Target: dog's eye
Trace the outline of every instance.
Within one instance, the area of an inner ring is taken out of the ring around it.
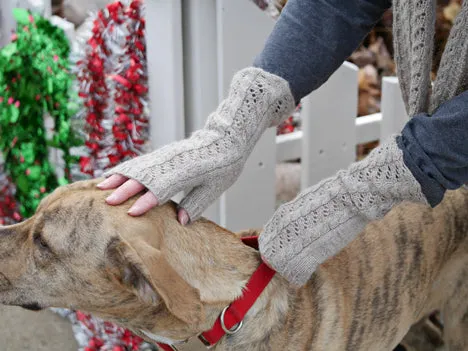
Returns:
[[[49,249],[49,247],[47,243],[40,234],[41,233],[38,233],[34,234],[34,242],[39,248],[44,249]]]

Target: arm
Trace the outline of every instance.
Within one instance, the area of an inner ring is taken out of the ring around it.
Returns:
[[[414,116],[406,125],[400,135],[389,138],[364,160],[353,164],[348,168],[304,191],[294,200],[280,207],[266,226],[260,237],[260,249],[265,261],[290,281],[299,285],[305,284],[318,265],[341,250],[371,221],[382,217],[395,206],[404,201],[427,203],[434,207],[442,200],[446,190],[459,188],[468,182],[468,91],[441,105],[432,116],[421,114]],[[287,52],[302,51],[304,46],[302,42],[295,49],[295,43],[299,38],[290,38],[285,44],[277,37],[277,45],[270,43],[256,62],[265,69],[284,77],[289,81],[296,101],[301,97],[321,84],[329,76],[313,76],[315,71],[307,60],[295,60],[291,63]],[[329,73],[340,64],[333,56],[327,57],[325,48],[319,53],[313,53],[322,58],[322,65]],[[287,78],[301,71],[306,73],[306,77]],[[352,39],[347,46],[340,49],[345,57],[351,45]],[[333,29],[323,35],[334,35]],[[275,42],[274,32],[269,41]],[[268,56],[279,56],[269,61]],[[290,25],[298,25],[292,19]],[[350,37],[359,35],[351,32]],[[299,54],[292,57],[306,57]],[[325,17],[331,14],[321,13]]]
[[[323,84],[331,75],[354,51],[387,9],[391,7],[391,0],[289,0],[282,12],[260,55],[255,59],[254,66],[281,77],[289,82],[291,90],[296,102]]]
[[[414,117],[408,122],[399,136],[393,136],[373,151],[362,161],[354,163],[348,168],[304,191],[294,200],[280,207],[266,226],[260,237],[260,250],[266,262],[290,281],[298,285],[305,284],[317,267],[327,259],[335,255],[358,235],[370,221],[380,219],[394,207],[404,201],[427,203],[434,207],[441,201],[447,189],[457,189],[468,181],[468,90],[440,106],[432,116],[421,114]]]
[[[289,116],[294,108],[294,103],[325,82],[359,44],[390,4],[390,0],[289,0],[262,52],[255,61],[255,67],[251,67],[237,73],[232,82],[230,92],[214,113],[210,115],[204,128],[189,138],[162,148],[151,153],[123,163],[107,173],[112,176],[100,185],[101,189],[119,188],[107,199],[109,204],[120,204],[146,188],[150,190],[136,201],[129,211],[130,215],[141,215],[157,204],[162,204],[182,190],[188,194],[182,201],[178,217],[182,224],[195,219],[218,197],[236,181],[248,156],[265,129],[280,122]]]

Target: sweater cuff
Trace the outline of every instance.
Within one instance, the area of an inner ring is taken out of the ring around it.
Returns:
[[[422,191],[431,206],[434,207],[442,201],[446,190],[432,175],[432,171],[438,171],[430,159],[426,154],[415,138],[403,131],[402,135],[397,137],[396,141],[398,146],[403,152],[403,160],[405,164],[419,183]]]

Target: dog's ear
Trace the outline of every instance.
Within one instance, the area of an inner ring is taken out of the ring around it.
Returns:
[[[113,243],[109,244],[107,252],[109,260],[113,266],[117,268],[117,279],[129,289],[131,289],[144,301],[148,303],[156,303],[162,299],[169,311],[180,320],[189,324],[202,322],[205,317],[203,306],[201,302],[199,290],[189,285],[174,269],[167,261],[161,252],[143,242],[129,244],[119,239],[115,239]]]

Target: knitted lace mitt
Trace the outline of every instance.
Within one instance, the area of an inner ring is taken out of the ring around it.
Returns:
[[[265,260],[279,273],[292,283],[298,286],[304,285],[318,266],[328,258],[336,254],[356,237],[363,229],[368,222],[382,217],[395,205],[405,200],[427,203],[419,184],[403,161],[402,151],[398,148],[394,135],[387,142],[372,151],[364,160],[352,164],[348,169],[340,171],[334,176],[324,180],[318,184],[307,189],[292,201],[281,206],[267,224],[259,238],[260,250]]]
[[[288,117],[295,107],[294,100],[287,81],[275,75],[266,72],[258,68],[246,68],[236,74],[233,78],[228,96],[209,117],[204,128],[194,133],[190,138],[170,144],[150,153],[122,163],[105,174],[107,176],[118,173],[138,181],[151,191],[162,204],[181,191],[189,194],[179,204],[186,210],[191,220],[198,218],[206,208],[236,181],[256,143],[267,128],[278,124]]]

